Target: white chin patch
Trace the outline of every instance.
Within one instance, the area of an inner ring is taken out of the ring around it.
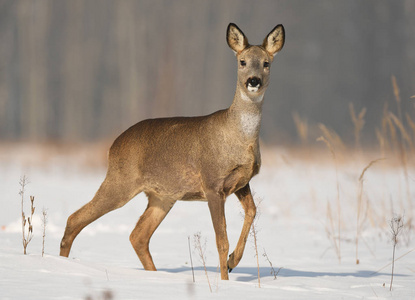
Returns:
[[[260,85],[258,84],[257,86],[253,86],[250,84],[248,84],[247,88],[249,92],[257,92],[259,89]]]
[[[247,102],[260,102],[262,101],[264,96],[263,94],[256,96],[251,96],[251,97],[246,94],[242,89],[240,92],[242,100],[246,101]]]

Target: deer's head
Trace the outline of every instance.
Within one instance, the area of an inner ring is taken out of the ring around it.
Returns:
[[[234,24],[230,23],[227,29],[227,42],[230,48],[234,51],[238,61],[238,78],[237,82],[238,88],[248,97],[242,97],[254,101],[258,101],[262,100],[265,91],[269,83],[270,67],[276,53],[282,49],[285,39],[284,27],[281,25],[277,25],[266,37],[261,45],[250,45],[244,33]]]

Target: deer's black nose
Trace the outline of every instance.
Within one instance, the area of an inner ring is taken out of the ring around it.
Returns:
[[[253,87],[256,87],[261,84],[261,79],[257,77],[251,77],[253,78],[249,78],[247,82],[247,84]]]

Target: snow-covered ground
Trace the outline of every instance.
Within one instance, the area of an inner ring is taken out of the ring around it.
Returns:
[[[401,233],[396,250],[395,274],[392,291],[389,290],[391,278],[392,244],[389,223],[393,216],[403,214],[406,222],[415,213],[407,199],[408,188],[415,205],[415,169],[410,168],[407,182],[401,169],[393,167],[384,162],[377,163],[365,173],[361,233],[359,239],[358,258],[360,263],[356,265],[356,242],[358,179],[363,169],[375,155],[366,159],[352,159],[338,165],[339,200],[337,194],[335,167],[330,158],[325,160],[301,159],[285,149],[268,150],[260,174],[250,182],[260,204],[256,224],[259,258],[260,288],[253,236],[249,238],[243,259],[230,275],[230,281],[220,281],[218,270],[218,258],[213,230],[207,204],[200,202],[178,202],[155,233],[151,241],[150,248],[158,272],[145,272],[129,242],[129,235],[147,204],[145,195],[139,195],[122,208],[103,217],[86,228],[75,241],[69,258],[59,257],[59,246],[68,216],[91,199],[105,176],[105,167],[82,167],[86,162],[76,157],[51,157],[34,154],[29,150],[14,153],[9,149],[3,149],[0,160],[0,299],[251,299],[415,299],[415,250],[415,233],[407,228]],[[24,173],[30,181],[25,190],[25,212],[29,212],[29,195],[35,195],[34,237],[28,246],[28,255],[23,255],[19,187],[19,179]],[[243,221],[243,211],[235,196],[230,196],[226,204],[227,226],[231,252],[238,240]],[[194,235],[199,232],[206,246],[205,252],[208,275],[212,290],[211,294],[202,263],[194,246]],[[41,257],[42,241],[42,208],[47,209],[48,220],[46,236],[45,257]],[[193,283],[189,251],[189,236],[195,275]],[[265,251],[277,275],[275,279],[270,265],[264,256]],[[340,202],[340,235],[338,208]],[[335,251],[338,246],[341,260]]]

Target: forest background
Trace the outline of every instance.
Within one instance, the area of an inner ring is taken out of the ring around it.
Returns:
[[[0,1],[0,141],[77,142],[111,140],[128,127],[144,118],[203,115],[230,106],[234,94],[236,78],[236,60],[225,40],[226,26],[233,21],[244,31],[251,43],[260,44],[265,36],[275,25],[282,23],[286,30],[286,43],[272,67],[271,83],[266,95],[261,133],[262,140],[269,144],[295,144],[300,142],[294,116],[308,126],[307,141],[313,143],[320,134],[318,124],[324,124],[338,133],[343,140],[350,143],[354,141],[354,128],[349,109],[350,102],[357,113],[366,107],[365,125],[361,133],[363,146],[377,146],[375,130],[380,128],[385,108],[397,114],[392,79],[394,75],[400,92],[402,111],[414,119],[415,69],[415,1],[358,1],[238,1],[234,0],[220,1],[123,1],[81,0],[71,1],[27,0],[7,1]]]

